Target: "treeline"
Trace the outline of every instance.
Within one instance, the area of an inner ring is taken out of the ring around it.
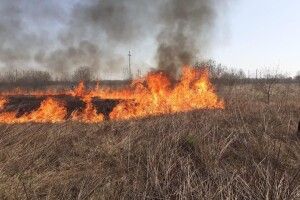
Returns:
[[[35,87],[40,87],[46,85],[52,84],[73,83],[81,81],[90,82],[96,81],[96,76],[92,69],[88,67],[79,67],[70,74],[72,75],[64,75],[59,77],[53,76],[50,72],[46,71],[29,69],[25,70],[13,69],[9,70],[5,70],[0,73],[0,85],[24,86]],[[197,62],[195,65],[196,68],[205,68],[209,70],[210,75],[213,82],[219,84],[232,85],[236,84],[259,83],[269,82],[272,83],[300,83],[300,74],[294,77],[290,77],[280,74],[275,71],[267,71],[263,73],[256,74],[255,78],[247,76],[243,70],[231,69],[219,64],[212,60],[209,60],[204,62]]]
[[[4,70],[3,71],[0,75],[0,82],[3,83],[22,83],[26,84],[35,83],[47,83],[55,81],[67,82],[65,81],[77,82],[81,80],[86,81],[91,81],[94,79],[92,70],[88,67],[79,67],[73,72],[71,76],[67,75],[62,75],[58,77],[57,76],[53,76],[50,72],[41,70],[29,69],[21,69],[23,70],[18,69]]]
[[[292,77],[282,74],[275,70],[256,71],[256,74],[251,76],[248,73],[248,77],[246,74],[242,69],[235,69],[229,68],[221,64],[219,64],[212,60],[207,60],[209,61],[201,62],[197,62],[194,67],[200,68],[204,68],[208,69],[211,77],[214,82],[225,84],[240,84],[257,83],[266,82],[289,83],[293,83],[300,82],[300,73],[294,77]]]
[[[43,89],[49,86],[59,86],[72,87],[80,81],[84,81],[88,83],[94,80],[92,70],[88,67],[80,67],[73,72],[70,77],[69,75],[55,76],[48,71],[39,70],[33,69],[9,69],[3,70],[0,74],[0,90],[5,90],[18,87],[22,88],[35,89]]]
[[[238,87],[248,84],[260,97],[265,103],[269,104],[274,96],[279,92],[282,99],[287,99],[287,98],[293,90],[293,85],[300,85],[300,73],[294,77],[290,77],[286,75],[281,74],[275,70],[256,71],[254,77],[247,76],[243,70],[229,69],[225,66],[218,64],[212,60],[204,62],[200,62],[196,64],[196,67],[201,68],[205,68],[209,70],[212,80],[214,84],[218,90],[222,90],[223,96],[231,96]]]
[[[0,71],[0,90],[8,90],[16,88],[29,89],[44,89],[50,87],[72,88],[76,86],[80,81],[84,81],[86,86],[95,86],[98,81],[99,81],[97,77],[92,69],[88,67],[80,67],[76,69],[70,74],[60,75],[61,76],[56,76],[48,71],[39,70],[33,69],[8,69]],[[115,87],[119,87],[130,82],[127,80],[101,80],[101,85],[105,85]]]

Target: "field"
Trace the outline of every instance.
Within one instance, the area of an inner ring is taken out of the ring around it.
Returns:
[[[218,94],[225,99],[225,110],[196,110],[191,112],[125,121],[107,121],[95,124],[85,124],[77,122],[67,122],[55,124],[43,124],[31,123],[10,125],[4,124],[0,125],[0,199],[300,199],[300,140],[297,136],[297,128],[300,117],[300,85],[286,84],[274,85],[269,103],[266,103],[266,97],[254,85],[239,85],[219,87]]]

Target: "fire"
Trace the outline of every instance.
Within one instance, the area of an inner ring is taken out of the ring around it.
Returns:
[[[7,102],[7,101],[4,97],[0,97],[0,110],[2,110]]]
[[[27,122],[48,123],[52,123],[63,122],[65,119],[67,113],[66,109],[63,104],[63,103],[57,101],[51,98],[48,98],[43,101],[42,101],[40,106],[37,110],[19,117],[17,117],[17,113],[15,112],[4,113],[0,114],[0,122],[5,123],[23,123]]]
[[[67,113],[66,109],[63,103],[62,103],[51,98],[48,98],[42,102],[40,108],[39,106],[38,110],[31,113],[20,118],[21,122],[25,122],[29,121],[34,122],[49,122],[53,123],[58,122],[63,122]]]
[[[68,92],[70,95],[75,96],[82,97],[86,95],[86,90],[84,84],[84,83],[82,80],[75,89]]]
[[[0,123],[17,123],[34,122],[43,123],[48,122],[52,123],[63,122],[67,120],[77,121],[87,123],[94,123],[101,122],[108,118],[112,120],[119,120],[174,113],[179,112],[185,112],[197,109],[224,109],[224,101],[219,99],[209,79],[209,74],[207,70],[201,70],[189,67],[183,67],[181,78],[177,81],[171,80],[168,75],[162,72],[151,72],[146,77],[134,80],[129,87],[118,89],[100,87],[98,83],[94,89],[89,90],[85,88],[84,83],[80,82],[78,86],[73,90],[57,91],[50,90],[46,91],[35,91],[27,93],[18,89],[17,95],[45,97],[47,97],[41,104],[37,110],[18,116],[18,112],[6,112],[2,111],[8,103],[7,97],[16,95],[12,93],[2,93],[0,100]],[[118,100],[119,103],[112,109],[106,118],[103,113],[99,112],[93,103],[93,99],[112,100]],[[60,95],[69,96],[77,99],[84,103],[84,108],[78,108],[68,115],[66,102],[60,101],[55,98]]]
[[[93,105],[92,103],[92,99],[89,97],[88,97],[84,99],[84,101],[86,105],[84,110],[82,111],[78,111],[78,110],[72,113],[71,118],[72,116],[72,120],[77,121],[88,123],[94,123],[101,122],[104,120],[104,116],[102,114],[98,114],[96,109]]]
[[[132,101],[124,101],[118,105],[116,107],[110,115],[110,118],[115,119],[127,119],[152,115],[157,115],[190,111],[196,109],[224,109],[224,102],[218,99],[213,87],[210,83],[208,72],[194,69],[186,66],[183,70],[181,80],[172,88],[170,79],[164,74],[160,72],[158,73],[150,73],[146,79],[146,86],[142,87],[139,85],[133,90],[135,94],[135,99]]]

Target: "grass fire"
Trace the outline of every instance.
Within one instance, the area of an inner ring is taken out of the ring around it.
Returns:
[[[300,1],[217,0],[19,0],[0,0],[0,200],[96,200],[100,199],[145,200],[202,200],[300,200],[300,36]]]
[[[68,91],[35,91],[27,93],[23,91],[9,92],[1,94],[1,100],[0,123],[14,123],[37,122],[42,123],[49,122],[54,123],[69,120],[90,123],[95,123],[103,121],[105,117],[114,120],[120,120],[173,113],[190,111],[198,109],[224,109],[224,103],[217,95],[209,79],[207,70],[199,70],[189,67],[185,67],[179,81],[173,84],[167,74],[160,72],[154,72],[149,74],[144,78],[133,81],[130,87],[116,90],[108,88],[101,88],[99,85],[91,90],[87,90],[82,81],[74,90]],[[115,101],[110,104],[98,103],[98,107],[92,103],[96,101]],[[36,105],[38,101],[41,101],[39,106],[34,110],[34,102]],[[102,113],[101,110],[111,110],[111,113]],[[17,97],[20,101],[10,101],[10,99],[16,99]],[[80,107],[80,102],[84,104],[84,108]],[[73,105],[67,106],[72,103],[78,105],[77,107]],[[73,107],[72,111],[69,107]]]

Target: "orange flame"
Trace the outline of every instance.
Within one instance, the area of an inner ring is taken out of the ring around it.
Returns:
[[[86,90],[84,84],[84,83],[82,80],[75,89],[68,92],[68,94],[72,95],[70,96],[82,97],[86,95]]]
[[[72,113],[71,115],[71,119],[75,121],[78,121],[88,123],[94,123],[101,122],[104,120],[104,116],[102,114],[98,114],[96,109],[93,105],[92,103],[92,99],[90,97],[86,97],[86,98],[82,100],[84,101],[86,105],[84,110],[80,112],[80,111],[77,110]]]
[[[84,110],[76,110],[70,115],[70,120],[88,123],[96,123],[104,120],[104,115],[97,112],[96,108],[93,104],[92,98],[107,99],[115,99],[121,102],[109,113],[109,118],[113,120],[118,120],[136,118],[148,116],[190,111],[196,109],[224,109],[224,101],[219,99],[215,92],[214,88],[210,82],[209,75],[207,70],[201,70],[189,67],[184,67],[182,71],[182,75],[179,81],[175,83],[167,75],[162,72],[154,72],[150,73],[145,77],[133,81],[130,87],[119,89],[104,88],[97,85],[93,90],[87,90],[82,81],[74,90],[62,92],[52,91],[35,91],[28,93],[18,90],[17,95],[46,96],[51,96],[44,100],[41,105],[37,110],[17,118],[17,113],[11,112],[5,113],[0,113],[0,122],[5,123],[44,122],[62,122],[66,120],[67,115],[67,111],[66,107],[63,103],[53,99],[57,95],[63,94],[68,96],[79,97],[85,104]],[[2,93],[3,98],[0,98],[0,112],[7,103],[5,96],[13,95],[13,92],[9,93]]]
[[[172,88],[171,83],[167,76],[161,73],[151,73],[146,77],[147,87],[141,88],[142,87],[135,88],[135,99],[132,101],[124,101],[115,108],[109,116],[113,119],[128,119],[138,117],[142,117],[150,115],[156,115],[190,111],[196,109],[224,109],[224,102],[218,99],[217,95],[215,94],[213,86],[210,84],[209,79],[208,72],[194,69],[186,66],[183,70],[180,82]]]
[[[8,102],[6,98],[2,97],[0,97],[0,110],[2,110],[7,102]]]
[[[37,110],[20,117],[17,117],[17,113],[15,112],[4,113],[0,114],[0,122],[5,123],[23,123],[27,122],[48,123],[52,123],[63,122],[65,119],[67,113],[66,109],[62,103],[55,100],[51,98],[48,98],[43,101],[42,102],[40,106]]]

